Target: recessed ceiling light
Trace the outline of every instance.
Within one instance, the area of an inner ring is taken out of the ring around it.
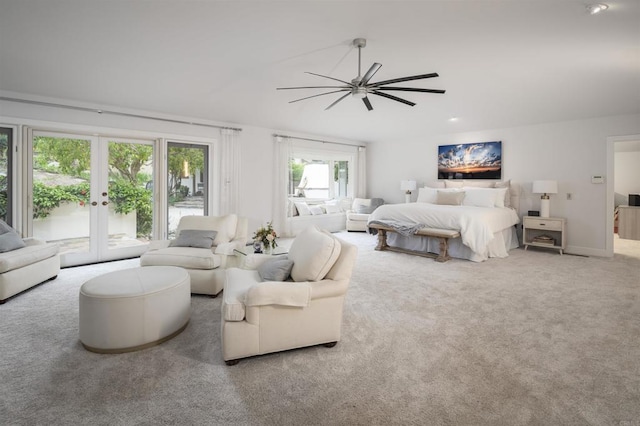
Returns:
[[[606,4],[592,4],[586,6],[588,12],[592,15],[599,13],[608,9],[610,7]]]
[[[459,118],[457,117],[450,117],[448,121],[453,122],[455,122],[459,120]]]

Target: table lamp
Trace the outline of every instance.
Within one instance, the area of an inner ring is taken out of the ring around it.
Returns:
[[[411,191],[415,190],[416,188],[416,181],[412,180],[402,180],[401,183],[401,190],[405,190],[405,202],[410,204],[411,200]]]
[[[540,217],[546,218],[549,217],[550,203],[550,199],[548,194],[556,194],[558,191],[557,182],[552,180],[542,180],[540,181],[534,181],[532,191],[533,193],[542,194],[541,198],[540,213]]]

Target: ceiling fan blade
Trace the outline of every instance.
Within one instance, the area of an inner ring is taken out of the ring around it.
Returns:
[[[353,86],[353,84],[342,80],[327,76],[314,73],[310,72],[305,72],[305,73],[321,77],[333,80],[338,81],[342,83],[346,84],[350,86]]]
[[[403,91],[412,92],[433,93],[444,94],[446,90],[434,89],[424,89],[418,88],[396,87],[376,87],[375,90],[384,90]]]
[[[367,72],[364,76],[359,84],[359,86],[361,86],[366,85],[369,81],[374,75],[381,67],[382,65],[379,63],[374,63]]]
[[[327,110],[328,110],[345,98],[351,94],[350,92],[349,92],[342,96],[326,108],[324,109]]]
[[[406,100],[386,93],[376,91],[378,90],[374,90],[370,92],[370,93],[390,99],[406,104],[410,106],[414,106],[416,104],[414,103]]]
[[[350,89],[340,89],[342,90],[337,90],[328,92],[305,97],[291,101],[289,101],[289,103],[293,103],[304,100],[312,98],[330,94],[345,91],[350,91]]]
[[[373,110],[372,104],[370,102],[368,98],[368,97],[364,96],[366,97],[362,98],[364,103],[369,111]]]
[[[316,89],[327,88],[340,89],[351,90],[351,86],[304,86],[302,87],[286,87],[276,88],[276,90],[281,90],[300,89]]]
[[[431,73],[429,74],[425,74],[413,76],[399,78],[372,83],[367,86],[372,87],[378,87],[383,85],[396,83],[415,80],[422,79],[430,78],[440,76],[436,73]]]

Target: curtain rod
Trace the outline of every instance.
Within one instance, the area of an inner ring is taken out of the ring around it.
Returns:
[[[343,143],[327,141],[316,139],[307,138],[290,136],[278,134],[274,134],[271,136],[276,137],[278,137],[291,139],[295,139],[307,141],[317,142],[325,144],[332,144],[348,146],[360,148],[365,148],[365,146],[361,145],[355,145]]]
[[[228,127],[182,120],[170,119],[151,116],[120,112],[95,108],[83,107],[61,104],[48,102],[28,100],[24,99],[5,97],[0,97],[0,101],[17,102],[41,106],[54,107],[75,110],[89,112],[94,112],[100,114],[105,114],[121,116],[154,120],[182,124],[201,126],[213,128],[239,131],[243,130],[240,128]]]

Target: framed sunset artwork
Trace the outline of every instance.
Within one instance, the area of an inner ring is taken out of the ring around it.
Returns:
[[[502,163],[502,145],[501,141],[493,141],[491,142],[482,142],[465,144],[447,145],[442,145],[438,147],[438,179],[501,179]]]

